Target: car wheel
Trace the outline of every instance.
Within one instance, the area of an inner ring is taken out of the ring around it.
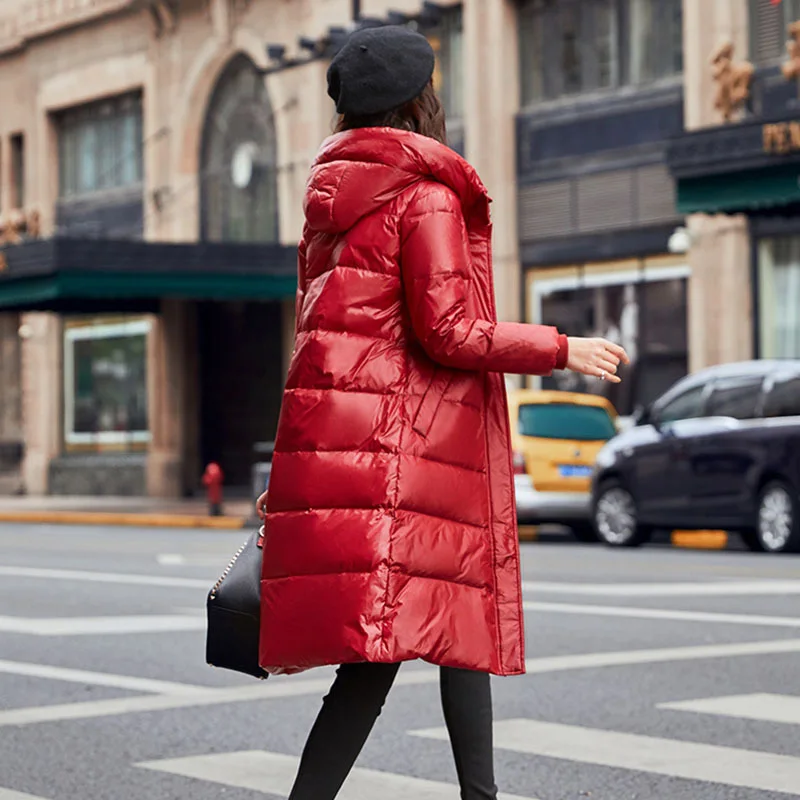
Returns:
[[[800,548],[800,513],[798,513],[798,502],[790,487],[782,481],[773,481],[766,485],[760,493],[756,521],[755,536],[751,538],[757,550],[770,553],[797,552]]]
[[[608,546],[617,547],[638,547],[650,540],[652,534],[652,530],[639,524],[636,506],[633,496],[624,487],[617,483],[608,483],[600,488],[594,507],[594,525],[599,539]]]
[[[572,534],[577,541],[584,543],[598,543],[598,536],[592,523],[588,522],[589,523],[579,523],[571,525],[571,530]]]

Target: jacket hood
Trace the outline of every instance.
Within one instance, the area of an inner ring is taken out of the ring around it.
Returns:
[[[312,167],[305,195],[304,210],[308,226],[313,230],[328,233],[342,233],[353,227],[358,221],[392,200],[413,185],[422,181],[437,181],[451,188],[460,199],[465,218],[478,225],[489,223],[489,197],[475,170],[453,150],[433,139],[411,132],[388,128],[365,128],[339,133],[325,140]]]

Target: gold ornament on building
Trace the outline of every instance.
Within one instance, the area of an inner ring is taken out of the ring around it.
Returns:
[[[782,64],[782,70],[784,77],[788,80],[800,78],[800,20],[787,26],[787,30],[790,37],[786,44],[786,48],[789,59]]]
[[[725,122],[730,122],[735,113],[742,107],[749,97],[751,84],[754,72],[753,65],[745,61],[737,62],[733,60],[735,49],[733,42],[727,41],[720,45],[712,54],[710,61],[712,68],[712,77],[716,85],[716,93],[714,106],[722,115]]]
[[[41,219],[40,212],[36,209],[32,209],[26,212],[19,209],[11,210],[8,215],[0,215],[0,246],[20,244],[23,240],[23,233],[29,239],[41,237]]]

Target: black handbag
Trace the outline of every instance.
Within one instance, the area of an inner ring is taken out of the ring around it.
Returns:
[[[268,674],[259,666],[260,588],[262,561],[263,527],[251,536],[240,549],[209,593],[207,600],[207,625],[206,658],[208,664],[212,666],[237,671],[262,679],[268,678]]]

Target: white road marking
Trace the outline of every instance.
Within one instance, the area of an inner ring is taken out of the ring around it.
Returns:
[[[659,709],[676,710],[774,723],[800,725],[800,697],[763,693],[747,694],[658,704]]]
[[[38,796],[34,796],[29,794],[23,793],[8,789],[0,788],[0,800],[46,800]]]
[[[214,581],[208,580],[163,576],[157,576],[123,573],[111,573],[88,571],[19,567],[0,567],[0,577],[4,577],[103,583],[155,586],[181,588],[197,588],[209,590]],[[226,564],[224,557],[220,562],[220,573]]]
[[[111,687],[140,692],[177,695],[192,694],[210,690],[206,687],[174,682],[95,672],[29,663],[0,660],[0,673],[9,674],[89,685]]]
[[[586,764],[625,769],[666,776],[800,796],[800,758],[749,750],[711,745],[522,719],[500,721],[494,727],[494,744],[498,749]],[[437,729],[410,732],[415,735],[430,739],[447,740],[446,729]]]
[[[0,632],[19,633],[40,636],[62,636],[172,632],[206,630],[206,621],[204,617],[183,615],[149,615],[143,616],[89,617],[45,618],[32,618],[0,616]]]
[[[163,566],[182,565],[186,564],[186,559],[182,554],[166,553],[164,554],[159,554],[156,559],[158,564]]]
[[[207,755],[141,763],[136,766],[174,775],[217,783],[226,786],[246,789],[277,796],[288,796],[295,778],[299,759],[291,756],[261,751],[238,752]],[[338,796],[343,800],[406,800],[411,797],[420,800],[453,800],[458,794],[458,787],[452,784],[355,767],[352,771]],[[499,794],[499,800],[526,800],[517,796]]]
[[[687,611],[675,609],[660,609],[557,603],[527,601],[523,603],[525,610],[532,611],[594,616],[603,616],[672,621],[732,624],[765,627],[800,628],[800,618],[796,617],[768,616],[764,615]]]
[[[777,580],[736,581],[655,583],[629,583],[611,584],[601,583],[589,584],[535,581],[522,583],[523,591],[535,593],[560,594],[574,596],[660,597],[723,596],[747,596],[800,594],[800,580]]]
[[[125,714],[300,696],[325,694],[333,679],[329,675],[322,679],[299,677],[271,679],[267,682],[226,689],[210,689],[206,692],[179,696],[134,697],[118,699],[32,707],[0,711],[0,727],[120,715]],[[574,670],[762,655],[800,653],[800,638],[772,641],[670,648],[547,657],[527,660],[527,669],[530,674],[553,673]],[[395,683],[402,686],[433,684],[438,681],[438,669],[426,668],[401,670]]]

